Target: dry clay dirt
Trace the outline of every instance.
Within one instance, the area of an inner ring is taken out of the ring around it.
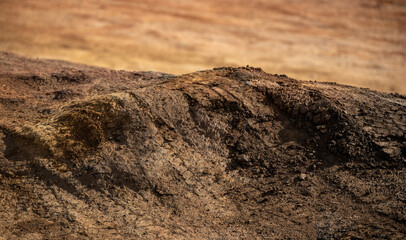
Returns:
[[[258,68],[246,67],[233,68],[227,67],[176,76],[162,73],[117,71],[53,60],[33,60],[2,51],[0,60],[0,239],[406,239],[406,98],[402,95],[385,93],[343,85],[295,80],[283,75],[268,74]]]
[[[406,94],[406,0],[204,0],[57,0],[0,0],[0,51],[12,52],[31,57],[58,59],[120,70],[150,70],[176,74],[182,74],[220,66],[235,66],[255,65],[267,72],[285,74],[297,79],[329,81],[369,88],[376,90]]]

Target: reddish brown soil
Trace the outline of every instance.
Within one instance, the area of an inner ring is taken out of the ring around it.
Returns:
[[[13,52],[32,57],[59,59],[121,70],[149,70],[177,74],[182,74],[199,70],[222,66],[236,66],[255,65],[268,72],[286,74],[297,79],[338,82],[383,91],[406,94],[406,0],[227,0],[60,0],[0,0],[0,51]]]
[[[329,83],[298,81],[283,75],[272,75],[253,67],[223,68],[176,76],[161,73],[117,71],[50,60],[34,60],[3,52],[0,57],[0,235],[5,239],[315,239],[406,239],[406,96]]]

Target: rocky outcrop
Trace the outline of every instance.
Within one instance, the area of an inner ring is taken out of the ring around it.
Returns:
[[[0,53],[0,60],[0,216],[0,234],[10,239],[31,238],[99,239],[103,238],[150,239],[368,239],[379,238],[404,239],[406,232],[406,170],[406,101],[405,96],[328,83],[298,81],[283,75],[272,75],[253,67],[221,68],[177,76],[161,73],[116,71],[57,61],[28,59],[9,53]]]

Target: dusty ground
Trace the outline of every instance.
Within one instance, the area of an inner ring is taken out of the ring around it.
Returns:
[[[177,76],[159,73],[116,71],[58,61],[28,59],[9,53],[0,53],[0,239],[406,239],[406,97],[335,84],[297,81],[282,75],[270,75],[257,68],[222,68]]]
[[[14,52],[33,57],[61,59],[116,69],[137,70],[150,70],[178,74],[222,66],[239,66],[252,65],[262,67],[266,72],[287,74],[297,79],[325,81],[332,81],[391,92],[406,93],[406,4],[404,0],[254,0],[211,0],[201,1],[179,0],[152,0],[146,1],[114,0],[72,0],[58,1],[0,0],[0,50]]]

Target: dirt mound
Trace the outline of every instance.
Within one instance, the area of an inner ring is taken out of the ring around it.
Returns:
[[[0,193],[0,231],[5,238],[51,238],[84,239],[92,238],[169,239],[397,239],[405,239],[406,205],[406,97],[336,84],[298,81],[283,75],[273,75],[252,67],[220,68],[178,76],[160,73],[116,71],[49,60],[31,60],[8,53],[0,53]]]

